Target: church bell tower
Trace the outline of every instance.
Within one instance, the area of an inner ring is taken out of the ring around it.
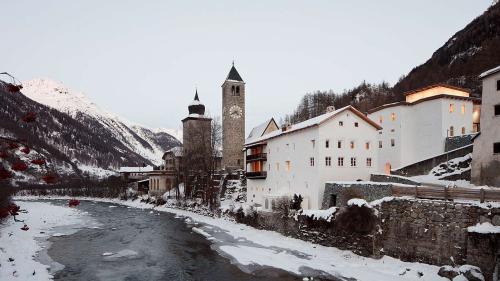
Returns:
[[[234,62],[227,77],[222,85],[222,110],[223,150],[222,167],[227,170],[243,169],[244,164],[243,151],[245,136],[245,84],[235,67],[234,68]]]

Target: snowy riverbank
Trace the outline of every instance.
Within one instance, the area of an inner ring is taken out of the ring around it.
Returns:
[[[47,247],[47,239],[53,236],[69,235],[75,232],[82,227],[89,227],[91,223],[85,212],[82,212],[77,209],[40,202],[32,202],[25,201],[21,202],[17,202],[25,212],[21,212],[16,219],[21,220],[25,222],[15,222],[11,216],[0,224],[0,280],[4,281],[11,280],[51,280],[51,276],[48,270],[51,267],[43,264],[36,258],[43,249]],[[29,228],[27,231],[21,230],[25,223]]]
[[[131,207],[172,213],[183,219],[193,227],[193,231],[202,235],[211,241],[213,248],[239,266],[243,271],[252,272],[256,265],[278,268],[304,276],[310,276],[323,271],[325,276],[334,276],[342,278],[353,278],[360,280],[447,280],[437,275],[439,267],[425,264],[404,262],[387,256],[380,259],[368,258],[356,255],[349,251],[344,251],[330,247],[326,247],[287,237],[275,232],[260,230],[220,218],[213,218],[182,210],[174,209],[163,206],[156,207],[151,204],[142,203],[138,201],[123,201],[116,199],[106,199],[84,198],[88,200],[120,204]],[[45,199],[36,197],[22,197],[18,199]],[[51,197],[46,199],[69,199],[65,197]]]

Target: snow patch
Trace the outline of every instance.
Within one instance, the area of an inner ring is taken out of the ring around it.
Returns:
[[[491,234],[500,233],[500,226],[497,226],[493,225],[489,222],[482,222],[484,223],[479,223],[473,226],[471,226],[467,228],[468,232],[472,232],[486,234]]]

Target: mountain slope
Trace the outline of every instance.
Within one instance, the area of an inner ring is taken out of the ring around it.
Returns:
[[[453,85],[470,89],[474,96],[481,96],[481,86],[477,76],[484,71],[494,67],[500,65],[500,3],[493,5],[480,16],[475,19],[464,28],[452,36],[444,45],[434,52],[431,58],[423,64],[414,68],[409,74],[398,82],[394,87],[394,91],[401,98],[401,93],[435,83],[442,82],[448,83]]]
[[[72,91],[60,83],[45,79],[34,79],[23,83],[23,88],[22,93],[33,100],[68,114],[76,120],[82,122],[89,122],[94,121],[99,123],[117,140],[129,149],[137,153],[146,159],[148,163],[159,164],[161,161],[161,157],[165,151],[172,147],[180,144],[176,138],[164,132],[154,132],[150,129],[132,123],[99,108],[96,104],[92,102],[81,92]]]
[[[32,148],[31,154],[38,154],[49,162],[49,166],[56,170],[58,174],[82,174],[86,172],[90,174],[103,174],[102,169],[114,170],[121,166],[127,166],[158,163],[161,159],[162,153],[172,147],[181,144],[175,138],[165,133],[153,131],[136,125],[128,125],[117,117],[103,111],[87,99],[83,94],[73,93],[58,83],[46,80],[34,80],[26,83],[22,93],[12,93],[7,90],[4,83],[0,80],[0,136],[21,140]],[[30,123],[21,122],[22,117],[29,112],[33,112],[37,114],[36,122]],[[47,105],[42,104],[27,97],[23,93],[34,98]]]

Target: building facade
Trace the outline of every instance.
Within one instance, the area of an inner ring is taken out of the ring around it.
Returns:
[[[481,185],[490,185],[500,187],[500,66],[480,74],[480,79],[482,79],[482,95],[481,118],[481,132],[474,140],[471,177],[473,183]]]
[[[389,174],[393,170],[436,156],[445,152],[445,145],[447,138],[477,133],[479,129],[480,99],[471,98],[466,90],[446,85],[439,84],[406,93],[406,101],[387,104],[369,111],[368,117],[383,127],[376,144],[379,149],[379,162],[378,171]]]
[[[295,194],[303,196],[302,209],[321,209],[325,184],[330,181],[345,181],[368,180],[377,167],[377,150],[376,143],[380,126],[351,106],[331,111],[306,121],[279,129],[273,119],[253,129],[245,144],[247,185],[247,202],[258,204],[265,210],[272,210],[277,199],[284,196],[290,198]]]
[[[245,84],[243,80],[236,69],[233,64],[227,77],[222,86],[222,121],[223,153],[222,164],[223,168],[227,170],[242,169],[244,164],[243,157],[243,148],[245,137]]]

